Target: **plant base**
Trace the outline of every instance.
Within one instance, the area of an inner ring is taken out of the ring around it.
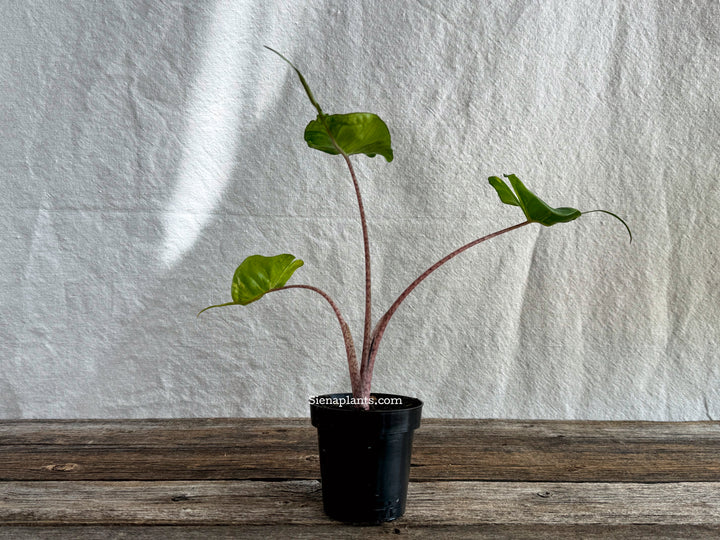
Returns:
[[[311,420],[318,433],[324,511],[331,518],[345,522],[369,524],[377,524],[399,518],[405,510],[410,467],[413,434],[420,424],[422,402],[416,398],[387,394],[373,394],[376,403],[368,410],[362,410],[350,404],[352,394],[330,394],[311,399]]]

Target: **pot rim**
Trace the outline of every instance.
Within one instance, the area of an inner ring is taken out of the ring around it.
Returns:
[[[365,429],[387,433],[394,433],[411,431],[419,427],[423,402],[416,398],[396,394],[372,393],[371,396],[379,399],[386,398],[400,398],[402,405],[389,406],[385,409],[381,408],[365,410],[354,406],[351,401],[344,405],[317,403],[312,401],[322,398],[333,400],[349,399],[353,397],[351,393],[336,393],[316,396],[312,398],[310,403],[312,425],[320,429],[333,429],[347,431],[354,431],[358,429]]]

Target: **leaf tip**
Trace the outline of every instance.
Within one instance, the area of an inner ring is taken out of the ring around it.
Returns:
[[[584,214],[596,212],[599,212],[607,214],[617,219],[623,224],[627,231],[629,235],[629,243],[632,244],[633,238],[632,232],[628,224],[621,218],[617,215],[612,212],[606,210],[600,209],[590,210],[582,213]]]
[[[234,302],[223,303],[225,304],[212,305],[204,308],[198,312],[197,317],[198,319],[201,314],[210,309],[228,306],[232,305],[236,305],[239,303],[232,301]]]
[[[265,45],[263,45],[263,47],[279,56],[280,57],[284,60],[289,63],[289,61],[279,52],[273,48],[269,46]]]
[[[302,74],[298,68],[286,57],[276,50],[264,44],[264,47],[277,55],[289,65],[296,73],[305,91],[307,96],[311,103],[316,109],[321,117],[324,115],[320,106],[316,100],[307,82]]]

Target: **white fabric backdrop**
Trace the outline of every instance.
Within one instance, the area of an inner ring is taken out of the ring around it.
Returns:
[[[486,177],[514,172],[551,205],[611,209],[628,220],[636,239],[631,245],[620,223],[598,213],[549,229],[538,226],[521,229],[466,253],[427,280],[399,310],[388,329],[377,362],[373,390],[420,396],[427,416],[684,420],[720,418],[720,253],[718,249],[720,194],[720,4],[713,0],[675,2],[459,1],[253,1],[130,0],[122,2],[1,2],[0,65],[0,176],[2,188],[0,271],[3,323],[0,327],[0,417],[146,417],[307,415],[309,395],[350,390],[341,336],[330,309],[319,296],[300,290],[274,294],[251,306],[195,314],[205,305],[228,301],[232,271],[246,255],[290,252],[306,261],[291,282],[318,285],[336,299],[361,342],[363,254],[354,196],[343,160],[307,149],[301,133],[314,112],[291,69],[261,46],[274,46],[301,67],[326,113],[372,111],[384,118],[392,133],[395,161],[355,157],[370,224],[376,317],[426,267],[462,243],[522,220],[519,210],[501,205]]]

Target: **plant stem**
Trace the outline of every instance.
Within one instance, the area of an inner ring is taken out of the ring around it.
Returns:
[[[363,344],[361,356],[361,365],[369,350],[371,333],[372,317],[371,312],[372,308],[371,273],[371,263],[367,222],[359,185],[354,169],[348,155],[343,152],[342,154],[346,162],[352,178],[356,194],[358,204],[361,223],[364,248],[365,280],[365,308],[364,321]]]
[[[361,378],[362,392],[361,397],[369,397],[370,393],[372,374],[375,360],[379,345],[389,321],[400,305],[411,292],[435,270],[461,253],[485,241],[530,224],[530,221],[526,221],[490,234],[475,240],[457,249],[444,257],[431,266],[416,279],[405,289],[381,318],[372,333],[370,347],[368,352],[367,359],[363,358],[363,364],[368,363],[361,367]]]
[[[351,176],[355,192],[359,210],[363,240],[364,252],[365,280],[365,305],[363,339],[363,344],[361,354],[361,366],[366,363],[365,359],[369,356],[371,334],[372,314],[371,260],[370,256],[369,237],[366,217],[359,184],[351,161],[348,154],[340,147],[328,126],[324,115],[321,111],[318,105],[319,117],[328,136],[336,149],[345,160]],[[354,388],[353,393],[354,397],[360,397],[359,393],[356,394]],[[362,377],[362,367],[359,375]]]
[[[364,209],[358,181],[348,155],[339,145],[327,123],[326,117],[308,85],[304,77],[297,67],[280,53],[266,45],[265,47],[276,54],[291,66],[298,76],[303,87],[311,103],[318,112],[318,117],[334,147],[343,157],[349,169],[353,182],[359,207],[364,246],[365,270],[365,314],[363,338],[363,345],[361,355],[361,363],[365,363],[363,359],[367,358],[369,352],[371,332],[371,271],[369,239]],[[351,365],[351,378],[353,377],[352,366],[353,360],[357,365],[356,353],[353,347],[352,361],[348,349],[348,361]],[[353,384],[353,395],[359,398],[359,385],[357,389]],[[345,327],[343,331],[345,336]]]
[[[319,294],[329,303],[337,318],[341,328],[346,350],[352,390],[354,396],[359,396],[361,388],[361,381],[354,344],[350,329],[342,315],[338,307],[328,294],[322,290],[313,286],[299,284],[301,285],[288,285],[268,291],[272,292],[296,288],[310,290]]]

